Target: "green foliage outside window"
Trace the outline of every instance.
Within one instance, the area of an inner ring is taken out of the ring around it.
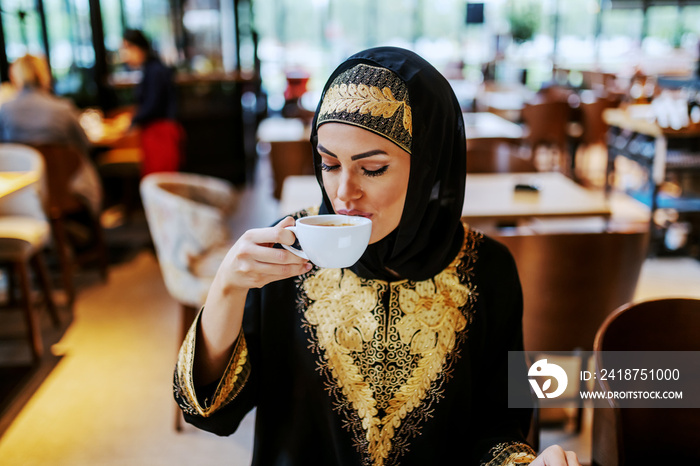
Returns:
[[[510,29],[513,40],[518,43],[522,43],[532,39],[540,27],[541,9],[540,2],[529,0],[509,0],[506,8],[507,14],[507,19],[510,25]]]

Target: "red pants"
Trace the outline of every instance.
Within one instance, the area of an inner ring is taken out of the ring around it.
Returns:
[[[143,158],[141,171],[143,176],[156,172],[169,172],[178,171],[183,161],[184,131],[182,127],[175,121],[162,119],[150,123],[144,126],[141,131],[141,145],[143,153]]]

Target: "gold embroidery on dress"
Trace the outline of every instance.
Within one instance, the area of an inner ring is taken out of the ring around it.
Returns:
[[[406,280],[392,283],[361,278],[348,269],[321,269],[311,273],[302,283],[308,304],[304,313],[305,326],[310,333],[312,346],[321,356],[320,367],[328,377],[328,387],[340,411],[344,413],[347,427],[354,433],[356,446],[365,455],[365,465],[388,466],[407,450],[409,438],[418,434],[420,422],[430,416],[430,407],[443,391],[442,383],[449,377],[452,362],[458,355],[458,342],[465,338],[472,315],[476,294],[471,283],[471,270],[476,257],[476,244],[481,238],[480,234],[468,231],[461,253],[448,267],[433,279],[417,282]]]
[[[403,109],[402,123],[405,130],[412,136],[412,122],[411,109],[406,101],[396,99],[389,87],[380,88],[375,86],[368,86],[364,84],[343,84],[332,86],[326,93],[319,114],[347,112],[348,113],[370,114],[375,117],[391,118],[399,108]]]
[[[246,342],[242,331],[239,335],[232,355],[214,394],[211,402],[200,403],[195,392],[193,377],[193,369],[198,323],[201,315],[201,311],[190,328],[179,352],[175,373],[174,388],[176,398],[183,411],[189,414],[207,417],[235,398],[246,383],[250,373],[250,365]]]
[[[536,459],[536,454],[530,446],[524,443],[516,442],[503,442],[492,448],[489,452],[491,459],[486,463],[482,463],[482,466],[510,466],[527,465]]]

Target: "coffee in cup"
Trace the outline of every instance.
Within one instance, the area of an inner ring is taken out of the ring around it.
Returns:
[[[356,216],[336,215],[316,215],[297,219],[295,225],[287,228],[294,233],[301,247],[301,250],[285,245],[281,246],[300,257],[309,260],[317,266],[325,268],[343,268],[352,266],[358,261],[366,249],[370,239],[372,222],[368,218]]]

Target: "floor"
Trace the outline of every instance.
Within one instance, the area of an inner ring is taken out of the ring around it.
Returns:
[[[57,466],[130,465],[246,465],[250,463],[254,423],[253,416],[248,416],[235,435],[223,439],[187,426],[181,434],[173,430],[175,409],[171,393],[171,380],[177,345],[179,308],[166,292],[154,253],[146,246],[135,251],[111,269],[109,280],[103,284],[86,271],[72,318],[64,309],[63,316],[67,323],[64,329],[51,330],[47,316],[43,314],[47,338],[56,340],[41,370],[26,382],[12,407],[0,417],[0,463],[9,466],[53,465]],[[666,296],[700,296],[700,262],[687,258],[648,259],[644,266],[636,299]],[[257,188],[247,190],[242,199],[237,224],[240,231],[250,225],[267,225],[277,217],[276,206],[270,199],[269,174],[264,166],[258,172]],[[582,462],[590,461],[590,413],[586,414],[583,432],[577,435],[561,429],[545,430],[542,436],[543,447],[555,443],[577,451]],[[23,342],[2,340],[0,362],[22,359]]]

